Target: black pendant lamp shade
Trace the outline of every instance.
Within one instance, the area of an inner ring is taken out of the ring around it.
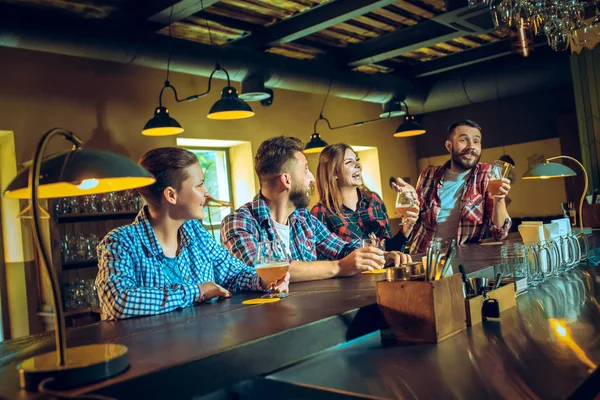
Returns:
[[[223,120],[240,119],[252,117],[255,114],[249,105],[243,100],[239,98],[236,89],[231,86],[227,86],[222,91],[221,99],[216,102],[211,108],[208,114],[208,118],[218,120]]]
[[[323,140],[318,133],[314,132],[311,136],[311,137],[310,141],[306,144],[304,152],[309,154],[312,153],[319,153],[329,144]]]
[[[183,132],[184,130],[178,122],[169,115],[169,111],[166,107],[158,106],[154,112],[154,117],[147,122],[143,129],[142,134],[146,136],[164,136],[175,135]]]
[[[401,102],[405,105],[406,109],[406,114],[403,122],[396,130],[394,137],[410,137],[419,135],[427,133],[426,131],[419,123],[415,121],[415,117],[409,113],[408,106],[405,101]]]

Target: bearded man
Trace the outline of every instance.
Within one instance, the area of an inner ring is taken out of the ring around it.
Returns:
[[[265,140],[260,146],[255,157],[255,169],[260,182],[260,190],[253,200],[227,216],[223,221],[221,228],[221,237],[223,243],[233,255],[249,266],[254,266],[258,242],[278,240],[282,242],[287,250],[290,263],[290,281],[303,281],[324,279],[340,276],[350,276],[360,272],[378,269],[382,265],[398,265],[409,260],[408,256],[395,251],[386,252],[372,246],[361,248],[361,240],[346,242],[331,232],[316,218],[308,211],[310,187],[314,182],[314,177],[308,167],[308,161],[303,153],[304,145],[298,138],[280,136]]]
[[[487,226],[495,240],[502,240],[507,236],[511,223],[506,206],[505,198],[510,190],[510,180],[503,179],[499,195],[492,196],[488,189],[490,179],[488,173],[492,164],[480,163],[482,136],[482,128],[473,120],[461,120],[450,125],[445,146],[452,158],[442,166],[426,168],[420,175],[416,190],[420,203],[419,218],[411,236],[411,254],[424,253],[434,237],[446,240],[456,239],[457,244],[480,242]]]

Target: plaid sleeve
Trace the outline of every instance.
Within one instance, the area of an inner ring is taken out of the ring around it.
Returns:
[[[254,266],[259,234],[248,217],[244,217],[241,211],[235,211],[223,219],[221,227],[221,237],[224,245],[234,257],[241,261],[248,266]]]
[[[202,228],[197,230],[197,232],[207,250],[207,254],[210,254],[215,277],[215,283],[233,292],[244,290],[262,290],[259,278],[254,268],[244,264],[229,253],[226,248],[218,244],[210,234]]]
[[[346,256],[356,249],[360,247],[361,243],[357,240],[346,242],[338,237],[338,236],[330,232],[323,224],[323,223],[313,216],[309,215],[312,220],[310,224],[315,228],[313,230],[315,239],[318,259],[323,260],[337,260]]]
[[[512,221],[508,213],[506,218],[502,227],[498,227],[495,225],[491,216],[493,215],[493,197],[486,191],[486,199],[485,212],[489,219],[488,226],[490,233],[496,241],[500,241],[504,239],[508,236],[509,231],[512,224]]]
[[[319,203],[315,204],[311,210],[311,214],[320,221],[324,223],[325,223],[326,219],[325,211],[325,207],[322,203],[318,202]]]
[[[186,307],[200,300],[201,294],[198,284],[180,284],[161,287],[145,287],[138,284],[135,274],[135,269],[141,261],[136,260],[126,240],[115,235],[104,238],[98,247],[99,269],[96,281],[103,319],[120,319],[137,316],[152,315],[168,312],[178,308]]]
[[[382,237],[388,239],[392,237],[392,233],[388,215],[386,206],[381,198],[377,194],[373,192],[375,199],[374,204],[375,202],[375,207],[380,209],[381,213],[378,217],[379,217],[380,221],[380,225],[382,226],[384,232]]]

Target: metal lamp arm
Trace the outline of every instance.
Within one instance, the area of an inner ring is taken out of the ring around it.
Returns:
[[[177,92],[174,86],[172,86],[168,80],[165,81],[163,87],[160,92],[159,97],[159,107],[162,107],[162,97],[164,90],[168,88],[173,91],[176,102],[189,102],[197,100],[199,98],[206,96],[211,90],[212,79],[214,75],[217,71],[222,71],[225,73],[227,80],[227,86],[230,87],[230,77],[227,71],[223,68],[217,63],[214,69],[209,76],[208,81],[208,86],[206,91],[202,93],[192,95],[179,100]]]
[[[582,170],[584,174],[584,189],[580,199],[579,206],[579,221],[580,229],[583,230],[583,226],[582,213],[583,203],[588,190],[589,181],[587,172],[583,164],[573,157],[561,155],[549,158],[545,161],[552,161],[561,158],[568,159],[576,163]]]
[[[37,206],[38,202],[38,192],[42,160],[47,145],[54,136],[61,135],[67,140],[73,143],[74,148],[80,148],[82,141],[75,135],[71,132],[58,128],[54,128],[44,133],[33,155],[33,163],[29,171],[28,183],[31,190],[31,205],[33,216],[32,222],[33,228],[34,244],[40,253],[44,267],[50,279],[52,294],[52,305],[54,309],[54,322],[56,329],[55,335],[57,356],[57,366],[65,366],[67,362],[66,341],[66,331],[63,306],[59,281],[51,260],[49,252],[42,238],[42,234],[40,222],[40,211]]]
[[[326,118],[321,114],[314,124],[314,132],[316,132],[316,128],[318,121],[323,120],[325,121],[327,125],[330,130],[336,130],[349,127],[361,126],[362,125],[387,119],[391,118],[391,110],[386,117],[367,120],[357,122],[343,125],[339,126],[332,126],[329,120]]]

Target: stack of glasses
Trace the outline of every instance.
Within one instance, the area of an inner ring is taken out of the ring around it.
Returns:
[[[499,271],[505,276],[509,276],[516,279],[525,278],[529,287],[536,287],[551,277],[560,275],[588,259],[590,238],[584,232],[571,232],[570,223],[567,217],[544,225],[540,222],[526,222],[518,227],[523,239],[523,243],[508,244],[501,247],[502,264]]]

